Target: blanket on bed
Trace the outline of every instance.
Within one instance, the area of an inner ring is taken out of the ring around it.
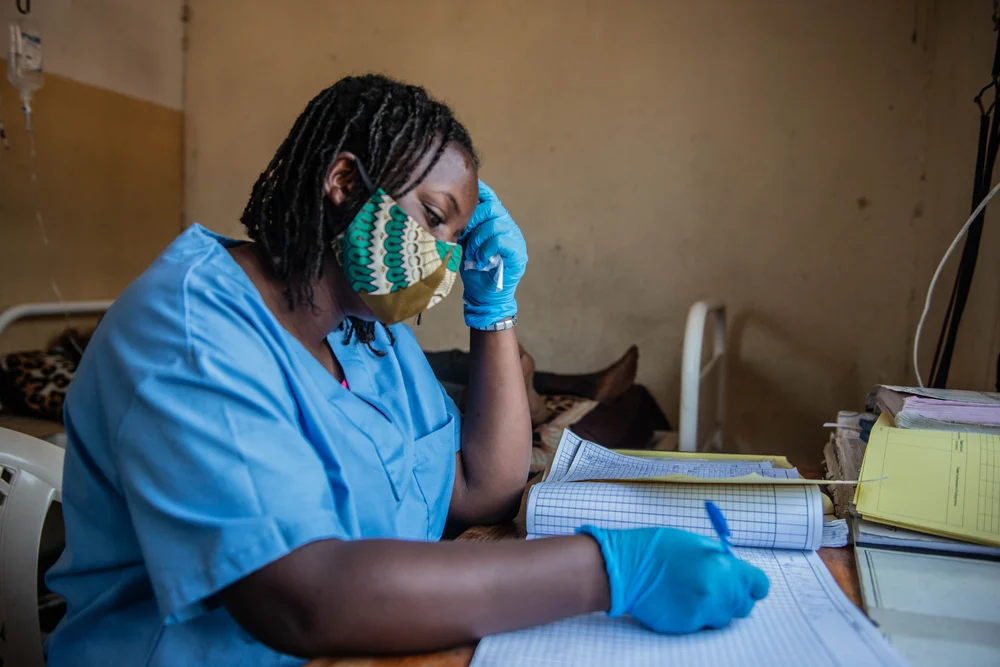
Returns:
[[[90,337],[90,333],[83,334],[74,329],[69,329],[61,335],[44,350],[33,350],[0,355],[0,408],[23,416],[34,417],[62,422],[62,413],[65,396],[80,359]]]

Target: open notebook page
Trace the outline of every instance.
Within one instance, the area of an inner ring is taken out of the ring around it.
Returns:
[[[553,457],[549,472],[546,478],[547,481],[561,481],[563,477],[567,474],[576,454],[578,449],[584,441],[567,429],[564,431],[556,452]]]
[[[815,553],[754,549],[736,549],[736,555],[763,569],[772,583],[768,597],[756,605],[751,615],[720,630],[707,630],[685,635],[663,635],[647,630],[628,618],[610,619],[603,613],[586,615],[540,627],[484,638],[477,649],[471,667],[495,667],[515,664],[524,667],[581,667],[613,665],[620,667],[649,667],[665,665],[709,666],[824,667],[904,667],[906,663],[862,613],[847,599]]]
[[[819,548],[822,544],[823,514],[822,494],[816,486],[693,484],[661,484],[606,482],[546,482],[535,484],[529,491],[526,514],[526,530],[531,536],[573,534],[578,527],[588,524],[606,528],[631,528],[657,526],[680,528],[708,536],[715,536],[704,506],[706,499],[715,502],[726,516],[733,544],[740,546],[808,550]]]
[[[558,482],[624,479],[635,479],[673,475],[684,475],[703,478],[716,478],[737,477],[753,474],[774,478],[798,478],[796,469],[773,468],[771,461],[724,461],[700,459],[659,459],[623,455],[589,441],[581,441],[577,447],[567,471],[559,477]]]

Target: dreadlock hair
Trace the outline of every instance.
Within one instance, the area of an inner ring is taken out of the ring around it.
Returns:
[[[284,283],[289,307],[313,306],[313,281],[322,276],[324,255],[372,194],[359,183],[338,208],[328,199],[324,187],[330,165],[341,151],[351,152],[362,162],[374,185],[398,199],[418,185],[435,166],[448,144],[455,144],[467,153],[478,168],[479,160],[466,128],[457,120],[448,106],[430,97],[424,88],[406,84],[378,74],[346,77],[312,98],[256,183],[240,220],[250,239],[258,244],[273,276]],[[385,353],[371,347],[376,335],[375,324],[351,317],[343,325],[345,345],[354,338],[382,357]],[[433,150],[432,158],[422,173],[415,174],[419,162]],[[392,332],[387,328],[390,344],[395,344]]]

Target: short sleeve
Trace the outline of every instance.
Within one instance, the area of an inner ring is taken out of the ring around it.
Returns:
[[[167,622],[181,622],[201,614],[213,594],[310,541],[346,536],[324,465],[298,425],[295,404],[279,363],[263,341],[249,334],[219,344],[195,343],[171,365],[142,382],[114,440],[117,466],[126,500],[161,614]]]

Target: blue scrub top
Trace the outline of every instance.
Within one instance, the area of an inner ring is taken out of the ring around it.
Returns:
[[[436,541],[442,534],[452,493],[460,431],[459,412],[436,379],[410,329],[394,326],[395,346],[380,328],[375,346],[387,354],[379,358],[361,343],[346,344],[336,332],[328,339],[351,388],[345,389],[274,318],[251,281],[225,249],[237,243],[195,225],[178,237],[109,310],[87,348],[64,407],[68,441],[62,489],[67,548],[46,579],[51,589],[65,598],[69,610],[48,644],[48,665],[300,665],[303,660],[269,650],[241,629],[214,596],[223,588],[308,542],[323,539],[389,538]]]

